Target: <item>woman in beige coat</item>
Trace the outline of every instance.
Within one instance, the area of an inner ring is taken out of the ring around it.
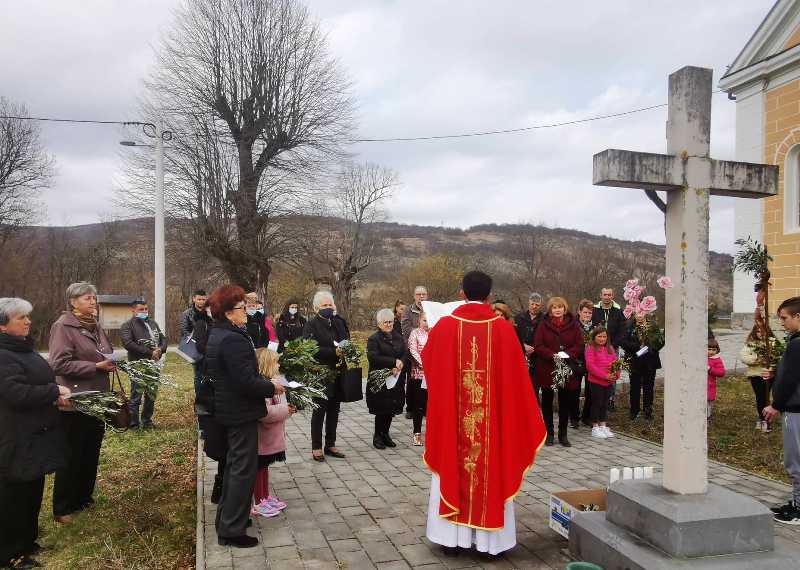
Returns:
[[[49,342],[49,361],[57,377],[57,383],[70,389],[73,393],[85,391],[106,391],[110,390],[109,373],[114,370],[113,348],[106,334],[97,321],[97,290],[89,283],[81,282],[70,285],[67,290],[68,308],[51,327]],[[56,471],[53,494],[53,511],[56,522],[67,523],[72,521],[74,515],[92,505],[100,451],[105,430],[104,423],[96,418],[70,410],[63,410],[63,421],[69,452],[67,467]]]
[[[770,388],[770,380],[763,378],[767,368],[758,353],[765,344],[763,331],[757,322],[748,335],[739,355],[739,360],[747,366],[746,375],[750,381],[754,393],[758,419],[756,423],[756,429],[765,432],[770,431],[769,423],[764,419],[762,412],[767,405],[767,401]],[[773,337],[772,332],[768,330],[768,336]]]

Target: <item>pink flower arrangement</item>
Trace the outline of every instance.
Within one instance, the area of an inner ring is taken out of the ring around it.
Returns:
[[[674,285],[670,277],[666,276],[661,276],[657,281],[658,286],[662,288],[663,289],[669,289],[674,287]]]
[[[623,314],[626,319],[628,319],[634,314],[635,310],[635,309],[631,304],[627,305],[623,311]]]
[[[639,285],[639,280],[637,279],[631,279],[626,282],[624,289],[626,290],[631,289]]]
[[[639,305],[639,310],[641,313],[648,314],[656,311],[658,307],[655,297],[651,296],[645,296],[641,301]]]

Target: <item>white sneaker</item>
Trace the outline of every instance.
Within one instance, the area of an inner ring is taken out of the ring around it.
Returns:
[[[597,426],[599,427],[593,427],[592,429],[591,436],[595,438],[601,439],[605,439],[608,437],[602,427]]]
[[[607,426],[603,426],[599,429],[602,429],[604,434],[606,438],[611,438],[615,437],[614,435],[611,431]]]
[[[755,425],[755,429],[758,431],[763,431],[763,422],[761,421],[757,421]]]

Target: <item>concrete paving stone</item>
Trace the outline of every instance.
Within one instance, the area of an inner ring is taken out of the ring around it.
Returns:
[[[261,556],[262,557],[249,557],[237,559],[235,562],[235,566],[236,570],[263,570],[270,567],[269,563],[265,557]]]
[[[338,508],[329,498],[325,498],[325,499],[317,501],[309,502],[308,506],[311,511],[315,515],[330,513],[334,513],[338,512]]]
[[[310,561],[331,562],[335,562],[336,558],[332,550],[327,546],[323,548],[300,548],[300,556],[304,563],[304,564]]]
[[[412,568],[407,562],[403,561],[392,561],[378,564],[377,567],[380,570],[404,570]]]
[[[407,532],[397,533],[388,535],[389,540],[397,547],[405,546],[413,544],[417,544],[421,542],[421,537],[419,533],[410,530]]]
[[[355,531],[356,540],[359,540],[362,544],[368,542],[381,542],[389,540],[387,535],[376,525],[374,527],[362,529]]]
[[[289,560],[299,558],[299,553],[296,546],[281,546],[267,549],[266,551],[268,559],[272,562],[276,561]]]
[[[399,560],[403,558],[400,553],[391,542],[387,541],[375,542],[361,542],[367,554],[374,563],[387,562]]]
[[[362,547],[360,542],[354,538],[349,539],[334,539],[336,540],[329,539],[328,542],[330,547],[335,553],[361,551]]]
[[[361,515],[367,515],[366,510],[360,505],[349,507],[345,507],[339,508],[338,513],[343,517],[353,517]]]
[[[266,548],[294,545],[296,542],[289,526],[262,531],[261,536],[262,545]]]
[[[320,529],[325,538],[329,541],[353,538],[355,536],[352,529],[344,522],[338,523],[320,523]]]
[[[215,568],[232,567],[233,559],[231,551],[232,549],[226,547],[224,551],[209,553],[207,550],[205,560],[207,568]]]
[[[377,567],[363,550],[358,551],[337,553],[337,558],[343,569],[350,570],[370,570]]]
[[[351,507],[358,506],[362,503],[353,495],[348,492],[346,494],[342,494],[338,496],[333,496],[331,499],[332,503],[339,509],[346,507]]]
[[[399,551],[407,562],[412,566],[418,566],[426,564],[430,564],[439,562],[439,559],[426,544],[410,544],[412,545],[400,546]]]
[[[306,530],[294,531],[295,544],[296,543],[298,547],[306,549],[327,548],[327,542],[322,532],[317,529],[310,529]]]

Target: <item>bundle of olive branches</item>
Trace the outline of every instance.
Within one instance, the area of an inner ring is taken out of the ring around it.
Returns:
[[[353,369],[361,367],[361,362],[363,354],[363,350],[355,343],[350,340],[343,340],[337,345],[340,352],[340,358],[342,363],[349,369]]]
[[[367,386],[370,392],[375,393],[379,391],[385,386],[388,379],[393,376],[392,369],[379,369],[371,371],[368,375]]]
[[[567,382],[574,372],[572,370],[564,359],[556,355],[554,359],[555,366],[552,374],[553,380],[553,389],[556,390],[565,388]]]
[[[163,366],[159,362],[149,359],[141,359],[133,361],[125,361],[118,364],[119,369],[128,374],[131,381],[136,383],[138,389],[152,399],[156,399],[159,387],[162,385],[172,387],[177,387],[173,380],[172,376],[164,374],[162,370]]]
[[[124,404],[120,397],[115,392],[89,392],[70,395],[67,401],[70,402],[75,411],[94,417],[100,420],[111,427],[110,418],[115,415]]]

